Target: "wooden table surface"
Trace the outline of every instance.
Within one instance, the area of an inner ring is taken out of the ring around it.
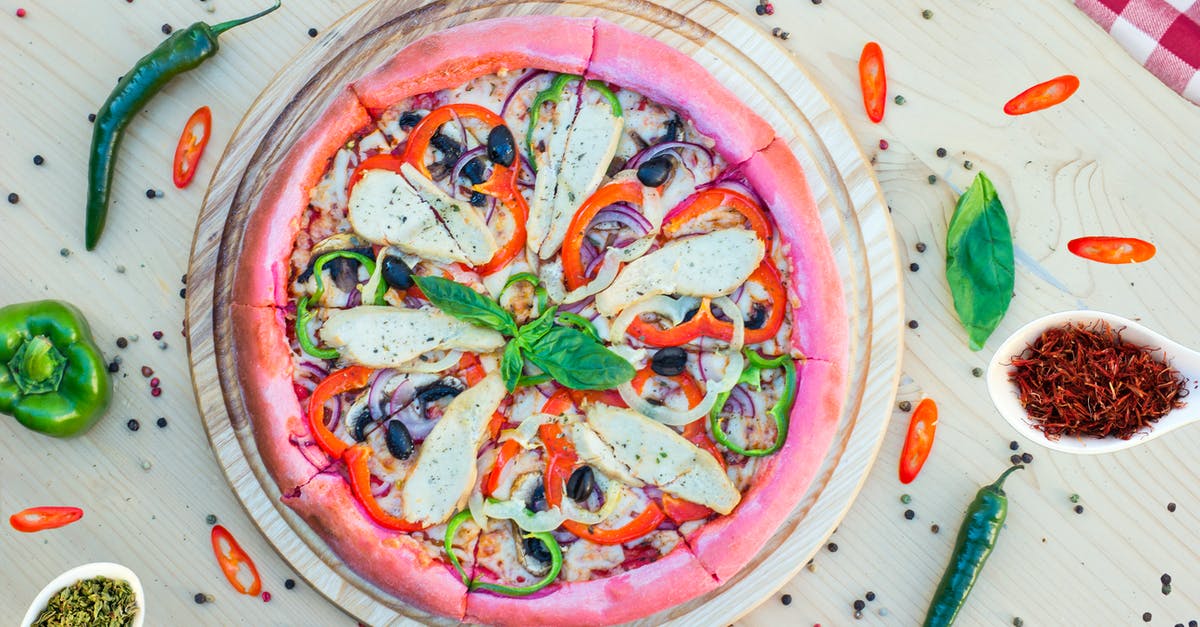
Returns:
[[[907,625],[920,621],[950,551],[964,506],[1006,465],[1013,433],[992,409],[982,380],[971,375],[1008,333],[1043,313],[1081,307],[1110,311],[1142,321],[1187,345],[1200,346],[1200,271],[1194,263],[1198,192],[1200,111],[1163,86],[1067,0],[898,0],[891,2],[777,0],[773,18],[754,18],[752,0],[730,3],[768,30],[776,26],[791,33],[785,44],[838,104],[875,163],[903,250],[907,315],[920,326],[908,332],[899,399],[936,398],[942,410],[937,442],[922,475],[908,487],[897,483],[896,468],[907,416],[898,411],[859,499],[812,565],[784,587],[790,606],[772,599],[737,624],[855,624],[852,604],[873,590],[861,623]],[[266,3],[246,0],[193,0],[189,2],[4,0],[0,5],[0,134],[0,242],[0,304],[45,298],[70,299],[85,311],[107,356],[123,358],[110,414],[83,438],[55,441],[0,419],[0,509],[4,517],[31,504],[81,505],[87,513],[79,524],[30,536],[0,526],[0,623],[13,624],[43,584],[72,565],[101,559],[122,562],[141,575],[149,600],[147,624],[351,625],[351,620],[302,583],[286,591],[282,582],[293,575],[240,508],[212,456],[194,405],[182,327],[181,281],[205,185],[238,119],[277,70],[309,41],[308,28],[323,29],[358,0],[291,0],[273,16],[223,36],[220,56],[167,88],[134,124],[123,148],[108,229],[95,253],[82,250],[88,114],[97,109],[120,74],[162,38],[161,26],[230,19]],[[1145,611],[1163,626],[1200,618],[1200,558],[1194,530],[1200,522],[1200,491],[1187,468],[1200,444],[1200,429],[1191,428],[1110,457],[1072,457],[1020,443],[1036,459],[1007,485],[1012,500],[1007,528],[960,621],[962,625],[1004,625],[1019,615],[1027,625],[1139,624]],[[944,282],[944,234],[955,196],[980,169],[990,174],[1009,213],[1017,246],[1017,290],[1009,314],[983,352],[968,351]],[[209,547],[206,514],[216,514],[257,561],[271,602],[235,595],[221,576]],[[183,119],[202,103],[212,107],[216,129],[195,184],[181,192],[170,184],[169,164]],[[1123,267],[1095,265],[1068,254],[1064,243],[1078,235],[1136,235],[1155,242],[1160,254],[1147,264]],[[885,123],[873,126],[862,113],[855,71],[859,51],[867,40],[879,40],[887,56],[890,96],[904,95],[902,107],[889,101]],[[1070,72],[1084,85],[1067,105],[1021,118],[1003,116],[1000,105],[1032,83]],[[151,398],[143,364],[162,380],[163,396]],[[197,591],[215,595],[213,604],[194,605]],[[1160,589],[1163,572],[1174,578],[1169,596]],[[146,189],[162,189],[164,197],[148,200]],[[10,191],[20,195],[19,204],[2,203]],[[139,339],[118,350],[119,337]],[[163,330],[165,349],[151,336]],[[1073,512],[1073,492],[1085,511]]]

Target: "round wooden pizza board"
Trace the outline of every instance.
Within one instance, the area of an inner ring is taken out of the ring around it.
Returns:
[[[187,311],[190,359],[197,400],[214,452],[238,497],[271,543],[313,587],[358,620],[374,625],[447,621],[413,609],[354,574],[297,515],[280,503],[280,494],[258,455],[232,365],[229,310],[232,262],[239,254],[246,217],[278,161],[344,84],[373,68],[404,45],[430,33],[469,21],[498,16],[544,14],[599,16],[662,41],[690,55],[767,120],[788,143],[804,166],[842,277],[851,337],[848,395],[836,437],[803,501],[764,549],[739,576],[711,594],[639,621],[646,624],[729,624],[758,605],[799,571],[837,526],[859,490],[875,458],[889,417],[899,374],[903,304],[897,248],[885,202],[865,158],[839,113],[792,57],[759,28],[712,0],[679,0],[670,9],[642,0],[564,0],[558,3],[520,0],[453,0],[422,4],[417,0],[377,0],[348,13],[283,69],[248,110],[217,168],[197,224],[188,278]]]

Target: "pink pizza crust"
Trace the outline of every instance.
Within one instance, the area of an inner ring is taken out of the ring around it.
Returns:
[[[685,545],[681,543],[669,553],[657,561],[615,576],[584,582],[571,582],[549,586],[532,597],[506,597],[483,591],[473,591],[467,595],[466,622],[529,627],[545,625],[610,625],[639,619],[686,602],[715,589],[719,584]]]
[[[632,32],[605,20],[597,20],[594,48],[586,76],[635,91],[655,102],[667,105],[684,113],[701,133],[715,140],[718,152],[732,165],[740,164],[771,142],[775,135],[769,125],[726,88],[719,84],[711,74],[692,58],[660,41]]]
[[[377,113],[408,97],[459,86],[476,77],[508,70],[536,68],[571,74],[582,74],[592,51],[594,18],[543,16],[489,19],[470,23],[432,34],[408,45],[389,60],[351,85],[364,106]]]
[[[267,184],[245,227],[241,253],[234,276],[233,302],[246,305],[265,306],[285,306],[288,300],[289,261],[300,225],[300,219],[309,204],[310,191],[322,178],[330,160],[351,137],[374,122],[350,89],[341,92],[289,151]]]
[[[300,490],[298,496],[284,497],[284,502],[301,516],[345,563],[358,574],[408,604],[423,611],[458,619],[463,618],[466,608],[466,588],[451,564],[429,556],[422,548],[422,544],[405,533],[388,530],[373,523],[353,495],[346,480],[336,474],[319,474]]]
[[[849,333],[840,276],[814,200],[801,167],[783,139],[776,139],[767,148],[756,154],[740,167],[769,208],[787,248],[791,269],[790,288],[800,305],[793,309],[792,345],[806,356],[843,364],[848,359]]]
[[[260,457],[284,495],[292,493],[333,461],[316,446],[293,385],[293,360],[284,330],[285,322],[282,311],[274,307],[251,307],[234,304],[231,308],[236,373]]]
[[[778,453],[766,458],[751,487],[731,515],[718,518],[686,537],[687,542],[706,569],[723,583],[737,574],[754,558],[800,502],[822,463],[834,437],[844,400],[846,375],[844,365],[812,360],[798,364],[798,385],[796,401],[790,416],[790,427],[785,445]]]

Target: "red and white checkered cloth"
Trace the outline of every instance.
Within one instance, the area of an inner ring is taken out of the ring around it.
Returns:
[[[1200,104],[1200,0],[1075,0],[1075,4],[1108,31],[1131,55],[1170,87],[1194,103]]]

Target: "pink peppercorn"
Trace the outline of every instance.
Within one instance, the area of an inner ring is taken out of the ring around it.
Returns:
[[[161,388],[156,387],[151,389],[151,394],[153,397],[157,397],[161,395],[162,391]]]
[[[18,8],[16,11],[16,16],[19,18],[24,18],[26,15],[26,10],[23,8]]]
[[[152,334],[155,340],[161,340],[163,336],[163,332],[159,330],[160,331],[154,331]]]
[[[879,142],[879,148],[882,150],[887,150],[889,146],[888,140],[882,139]]]
[[[155,372],[148,366],[141,366],[141,374],[145,377],[151,377]]]
[[[261,597],[262,595],[262,599],[264,602],[268,602],[271,600],[271,596],[270,592],[266,591],[263,591]]]
[[[160,382],[159,378],[155,377],[150,380],[150,385],[152,388],[156,388],[160,386]]]
[[[773,3],[766,3],[764,6],[764,13],[767,15],[773,15],[775,11]]]

